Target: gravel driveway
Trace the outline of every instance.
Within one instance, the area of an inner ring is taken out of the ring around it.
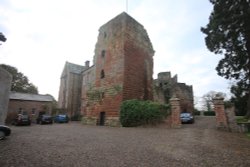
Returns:
[[[11,136],[5,140],[0,142],[0,167],[51,167],[55,166],[66,167],[82,167],[86,166],[95,167],[117,167],[121,166],[134,167],[145,167],[186,166],[209,167],[220,166],[231,167],[235,166],[250,167],[250,139],[246,138],[245,135],[241,134],[218,131],[214,129],[214,117],[198,117],[195,124],[185,125],[180,129],[170,129],[163,126],[142,128],[127,128],[88,126],[77,123],[42,125],[21,126],[19,127],[11,126],[12,132]]]

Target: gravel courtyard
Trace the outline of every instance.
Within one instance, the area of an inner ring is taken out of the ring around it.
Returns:
[[[17,126],[19,127],[11,126],[12,134],[6,140],[0,141],[0,167],[51,167],[55,166],[62,167],[83,167],[87,166],[94,167],[147,167],[184,166],[211,167],[217,166],[234,167],[250,167],[250,140],[244,134],[231,133],[218,131],[214,129],[214,117],[197,117],[195,124],[185,125],[180,129],[170,129],[164,126],[152,127],[127,128],[88,126],[76,123],[45,125]]]

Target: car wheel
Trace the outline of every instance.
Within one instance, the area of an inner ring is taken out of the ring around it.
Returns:
[[[5,133],[2,131],[0,131],[0,140],[4,139],[5,137]]]

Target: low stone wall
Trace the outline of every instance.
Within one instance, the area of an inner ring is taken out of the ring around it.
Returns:
[[[121,127],[121,123],[120,122],[119,117],[108,117],[107,119],[106,117],[105,125],[115,127]]]
[[[105,126],[118,127],[122,126],[121,125],[119,118],[120,117],[106,117],[105,120]],[[82,120],[82,124],[89,125],[98,125],[98,118],[94,117],[83,117]]]
[[[235,108],[233,107],[229,108],[228,107],[225,111],[227,119],[228,127],[229,131],[234,132],[239,132],[239,128],[236,122],[235,115]]]
[[[250,122],[248,123],[243,123],[237,124],[235,113],[235,108],[233,107],[225,109],[224,104],[224,99],[221,97],[215,97],[213,100],[214,106],[214,110],[216,114],[216,125],[217,129],[222,130],[226,130],[226,131],[243,133],[248,132],[250,131]]]
[[[238,132],[243,133],[250,132],[250,122],[248,123],[241,123],[237,124],[237,128]]]
[[[82,117],[82,122],[81,120],[82,124],[87,125],[97,125],[97,118],[95,117]]]

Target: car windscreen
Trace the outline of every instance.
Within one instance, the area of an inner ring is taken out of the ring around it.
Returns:
[[[51,116],[49,115],[43,115],[44,118],[51,118]]]
[[[179,116],[184,117],[190,117],[192,115],[189,113],[181,113],[181,115]]]

